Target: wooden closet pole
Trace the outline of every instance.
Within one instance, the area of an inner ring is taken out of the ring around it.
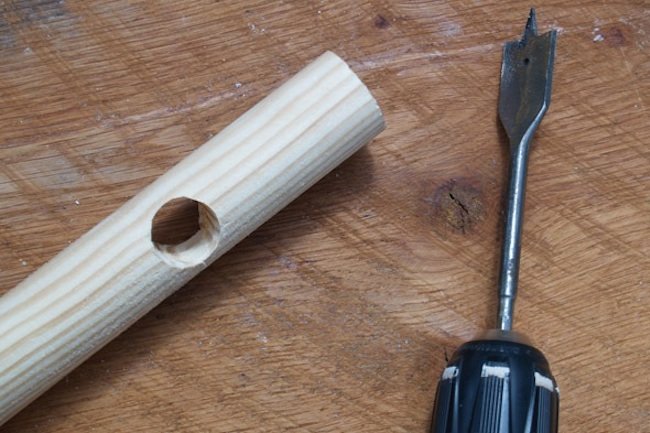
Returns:
[[[328,51],[158,179],[13,289],[0,298],[0,425],[245,237],[384,129],[383,117],[376,102],[360,80],[339,57]],[[151,239],[152,219],[165,203],[184,196],[199,203],[199,230],[193,237],[177,246],[157,245]]]

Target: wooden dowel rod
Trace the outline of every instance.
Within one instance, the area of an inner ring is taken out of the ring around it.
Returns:
[[[383,117],[375,100],[360,80],[339,57],[328,51],[313,62],[226,128],[191,154],[9,292],[0,298],[0,425],[245,237],[384,129]],[[198,232],[179,245],[165,245],[152,241],[152,220],[165,203],[183,198],[198,202]]]

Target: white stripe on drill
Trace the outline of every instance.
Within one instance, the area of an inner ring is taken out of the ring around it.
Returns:
[[[545,376],[544,376],[537,372],[534,373],[535,380],[535,384],[536,386],[544,388],[552,392],[555,390],[553,383],[551,379]]]
[[[481,373],[481,377],[487,377],[494,376],[504,380],[508,376],[510,372],[510,368],[505,366],[497,366],[483,365]]]
[[[452,367],[447,367],[443,372],[441,381],[442,380],[449,380],[455,378],[458,374],[458,368],[454,366],[450,366]]]

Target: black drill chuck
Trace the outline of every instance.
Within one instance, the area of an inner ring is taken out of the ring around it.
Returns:
[[[439,383],[433,415],[431,433],[556,433],[558,428],[559,392],[547,361],[543,354],[532,346],[508,335],[513,333],[493,333],[484,338],[465,343],[456,351],[443,373]]]

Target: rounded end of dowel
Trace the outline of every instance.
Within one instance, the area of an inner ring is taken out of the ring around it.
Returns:
[[[325,51],[318,59],[318,60],[322,59],[333,63],[338,63],[344,66],[358,81],[359,86],[364,89],[364,91],[367,95],[374,103],[374,108],[378,114],[381,124],[379,129],[379,133],[385,129],[385,121],[383,113],[376,99],[372,93],[357,74],[349,63],[348,63],[341,57],[332,51]]]

